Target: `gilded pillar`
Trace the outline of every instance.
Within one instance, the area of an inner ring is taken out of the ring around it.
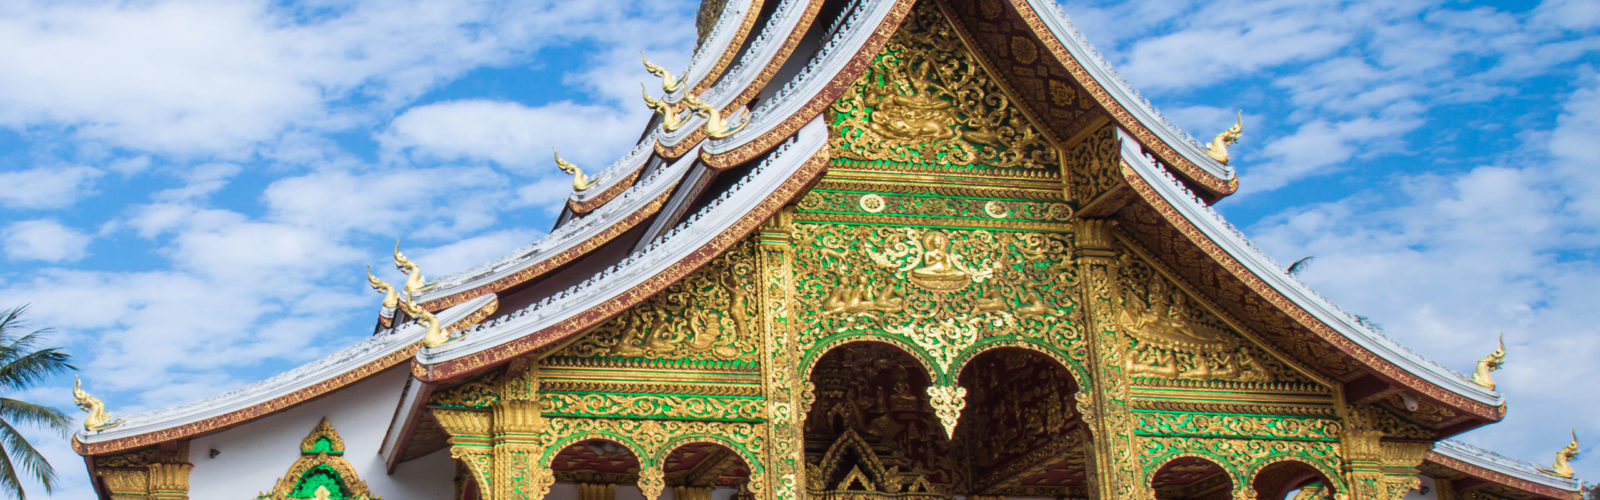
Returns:
[[[804,491],[803,422],[805,411],[799,381],[805,378],[799,372],[798,350],[795,346],[794,317],[792,312],[794,284],[793,207],[785,207],[761,228],[758,238],[760,245],[760,297],[763,302],[763,360],[764,390],[768,403],[768,423],[766,427],[771,445],[763,456],[770,470],[762,479],[770,484],[750,484],[750,488],[758,497],[779,500],[793,500]]]
[[[496,499],[491,488],[493,469],[493,452],[490,438],[491,416],[489,412],[474,410],[436,408],[430,411],[449,436],[450,451],[451,457],[464,465],[477,483],[478,490],[484,500]]]
[[[1079,406],[1092,433],[1091,496],[1102,499],[1153,498],[1153,492],[1140,476],[1135,460],[1134,419],[1128,407],[1130,395],[1127,378],[1123,372],[1122,338],[1113,318],[1121,305],[1116,282],[1119,265],[1111,221],[1081,218],[1077,226],[1075,254],[1080,276],[1083,281],[1084,330],[1089,350],[1089,367],[1093,381],[1081,381],[1085,391],[1078,396]]]
[[[617,487],[615,484],[606,484],[578,483],[579,500],[614,500]]]
[[[545,497],[554,481],[553,473],[538,461],[544,450],[542,438],[547,425],[537,400],[538,385],[536,367],[527,361],[512,362],[500,390],[501,399],[491,406],[491,441],[494,469],[491,481],[495,500],[537,500]]]
[[[712,487],[698,486],[673,486],[674,499],[679,500],[711,500],[711,496],[713,489]]]
[[[188,500],[189,476],[193,465],[189,463],[175,462],[177,463],[158,463],[150,464],[147,469],[149,477],[148,482],[150,494],[148,498],[155,500]]]

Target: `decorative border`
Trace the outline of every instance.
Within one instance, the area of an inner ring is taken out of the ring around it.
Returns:
[[[75,435],[72,440],[72,447],[78,454],[86,456],[107,454],[184,438],[220,429],[285,410],[333,391],[347,387],[384,371],[414,357],[421,345],[419,341],[340,374],[312,385],[252,406],[188,424],[147,433],[98,442],[83,443]]]
[[[1432,399],[1486,421],[1493,422],[1504,418],[1505,406],[1493,406],[1469,399],[1430,382],[1361,346],[1320,320],[1251,271],[1237,258],[1225,250],[1189,220],[1174,206],[1166,201],[1153,185],[1124,160],[1121,173],[1133,191],[1187,239],[1196,245],[1215,262],[1236,279],[1317,337],[1368,368]]]
[[[751,32],[764,4],[764,0],[751,0],[750,5],[746,7],[745,15],[738,30],[731,41],[723,48],[718,59],[705,75],[700,77],[686,95],[699,95],[712,86],[737,56],[740,48],[744,47],[744,42]]]
[[[895,0],[895,4],[875,28],[871,34],[847,63],[833,75],[832,79],[795,111],[771,128],[730,150],[718,153],[702,148],[701,160],[713,168],[727,168],[747,161],[785,140],[801,127],[819,115],[841,95],[847,87],[853,84],[873,61],[910,11],[916,0]],[[854,29],[868,29],[863,26]]]
[[[1172,165],[1189,180],[1204,188],[1212,197],[1219,198],[1237,192],[1239,177],[1223,178],[1204,169],[1176,150],[1142,122],[1116,99],[1084,66],[1068,49],[1047,25],[1028,0],[1009,0],[1024,22],[1044,45],[1067,70],[1079,84],[1083,86],[1119,125],[1130,131],[1140,142]]]
[[[514,273],[475,287],[425,302],[421,305],[425,310],[434,311],[441,310],[467,301],[487,293],[496,293],[524,283],[571,262],[630,230],[640,222],[654,215],[665,203],[672,193],[669,189],[632,214],[612,224],[586,240],[561,252],[542,260]]]
[[[646,164],[642,164],[626,177],[592,198],[580,202],[572,198],[568,198],[567,207],[577,215],[585,215],[602,206],[633,186]]]
[[[826,147],[822,147],[771,193],[716,236],[681,260],[656,273],[649,279],[619,294],[614,298],[595,307],[570,316],[555,325],[523,335],[513,340],[466,356],[429,365],[414,364],[412,372],[420,381],[431,382],[450,379],[470,374],[516,356],[527,354],[561,339],[583,331],[611,318],[684,278],[749,235],[783,206],[799,196],[826,168],[829,152]]]
[[[1577,490],[1565,490],[1548,485],[1537,483],[1483,467],[1457,458],[1448,456],[1436,451],[1429,451],[1425,457],[1424,462],[1432,464],[1498,485],[1519,490],[1523,492],[1555,498],[1569,498],[1575,500],[1580,499],[1581,493]]]

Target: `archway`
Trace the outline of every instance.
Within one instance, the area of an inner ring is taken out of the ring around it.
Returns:
[[[555,482],[548,498],[588,500],[643,499],[637,488],[640,469],[638,458],[630,449],[622,444],[607,439],[587,439],[567,445],[551,459],[550,468],[554,475]]]
[[[1293,460],[1285,460],[1268,465],[1260,470],[1251,481],[1251,485],[1256,494],[1258,500],[1320,500],[1333,498],[1336,492],[1332,483],[1322,472],[1308,464]]]
[[[946,436],[928,401],[926,390],[930,382],[925,369],[908,353],[889,344],[863,341],[836,346],[818,359],[809,375],[814,397],[804,423],[805,451],[808,477],[806,485],[811,495],[830,496],[869,496],[892,493],[897,497],[914,498],[925,495],[931,498],[963,480],[954,445]]]
[[[1151,485],[1157,500],[1230,500],[1233,480],[1224,469],[1215,463],[1205,459],[1194,457],[1180,457],[1166,463],[1152,476]]]
[[[750,466],[738,453],[722,445],[702,442],[695,442],[679,446],[671,451],[661,462],[665,485],[671,489],[674,500],[722,500],[749,493]]]
[[[1028,349],[1009,347],[985,351],[966,363],[958,377],[958,385],[968,390],[965,405],[954,435],[971,476],[963,494],[990,496],[1039,496],[1080,498],[1088,496],[1089,457],[1092,452],[1087,428],[1075,407],[1075,396],[1080,387],[1067,368],[1048,356]]]

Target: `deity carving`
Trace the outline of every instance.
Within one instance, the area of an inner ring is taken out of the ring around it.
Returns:
[[[950,251],[951,240],[945,232],[936,230],[919,235],[917,230],[905,229],[905,241],[893,244],[887,250],[868,249],[868,253],[875,264],[893,269],[899,274],[905,274],[911,283],[930,291],[947,292],[963,289],[973,282],[983,282],[993,275],[993,264],[971,265],[960,255]]]
[[[1115,322],[1119,329],[1127,333],[1134,342],[1124,361],[1124,367],[1129,376],[1181,380],[1215,380],[1239,382],[1270,382],[1273,378],[1252,352],[1240,342],[1233,333],[1199,320],[1202,314],[1191,306],[1191,299],[1180,290],[1167,283],[1163,277],[1150,275],[1138,280],[1134,288],[1125,287],[1122,307],[1116,315]],[[1147,271],[1142,266],[1132,266]]]

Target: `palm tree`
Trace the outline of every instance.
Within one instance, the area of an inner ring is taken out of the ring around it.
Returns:
[[[19,472],[42,484],[45,492],[52,492],[56,479],[55,471],[39,451],[31,445],[16,426],[20,423],[55,430],[66,436],[72,422],[58,409],[6,397],[0,397],[0,492],[6,492],[18,499],[26,499]],[[47,327],[28,331],[29,325],[21,318],[27,309],[26,305],[0,311],[0,393],[15,393],[27,390],[44,379],[74,368],[69,362],[69,355],[59,347],[38,347],[44,337],[53,331]]]

